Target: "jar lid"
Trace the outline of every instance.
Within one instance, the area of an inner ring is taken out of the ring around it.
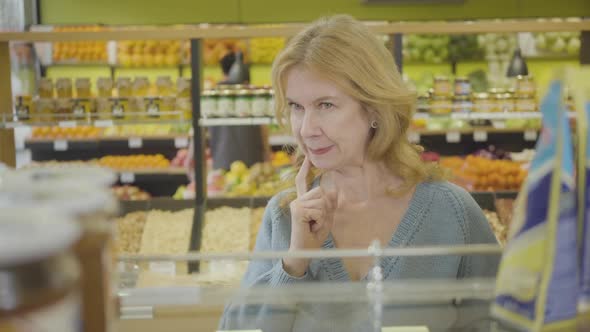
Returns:
[[[468,78],[463,76],[458,76],[460,77],[456,77],[454,81],[457,82],[469,82],[469,79]]]
[[[237,95],[243,96],[247,96],[251,94],[250,90],[246,89],[242,89],[237,91]]]
[[[225,90],[220,91],[220,95],[225,96],[231,96],[235,94],[235,92],[236,91],[227,89]]]
[[[512,98],[512,94],[508,93],[499,93],[495,95],[495,98],[501,100],[511,99]]]
[[[3,182],[3,189],[0,193],[0,208],[18,207],[25,210],[32,206],[53,209],[57,209],[63,214],[76,218],[81,215],[98,212],[105,212],[109,214],[115,213],[117,209],[117,203],[109,190],[96,188],[82,187],[72,181],[66,181],[62,183],[51,185],[47,183],[31,185],[30,183],[5,179]],[[19,184],[20,188],[14,185]]]
[[[101,188],[108,188],[116,182],[116,174],[110,170],[102,167],[96,166],[57,167],[47,166],[42,167],[21,169],[14,171],[14,179],[17,181],[29,181],[38,184],[46,183],[50,185],[58,185],[65,182],[70,181],[78,182],[80,186],[87,186]]]
[[[75,241],[79,238],[81,231],[78,224],[55,208],[51,209],[34,207],[27,209],[15,207],[5,207],[0,210],[0,257],[0,266],[8,266],[33,262],[54,256],[69,249]]]

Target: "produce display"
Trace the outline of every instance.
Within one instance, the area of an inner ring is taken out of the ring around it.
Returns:
[[[150,67],[173,66],[180,64],[181,54],[181,42],[174,40],[136,40],[132,41],[121,41],[117,43],[117,59],[119,64],[126,67]]]
[[[54,63],[62,63],[66,62],[79,63],[106,62],[108,59],[107,46],[107,42],[103,41],[72,41],[70,42],[54,42],[53,45],[52,57]],[[70,32],[74,31],[78,32],[85,31],[103,31],[107,28],[99,26],[69,26],[67,27],[55,27],[53,31],[60,32]]]
[[[556,55],[563,55],[576,56],[579,54],[581,46],[580,34],[577,32],[547,32],[545,33],[537,33],[534,35],[535,41],[535,46],[539,54]]]
[[[439,35],[429,34],[427,35],[409,35],[405,38],[403,38],[403,55],[405,61],[411,61],[435,63],[442,63],[448,59],[449,53],[449,45],[450,37],[446,35]]]
[[[453,175],[452,181],[464,187],[469,191],[518,191],[527,175],[527,171],[518,163],[506,160],[492,160],[487,158],[470,155],[465,158],[459,157],[449,157],[441,158],[440,163],[443,167],[450,169]]]
[[[139,254],[183,254],[188,252],[190,246],[190,242],[193,219],[193,209],[188,209],[176,212],[172,212],[155,210],[148,212],[141,239]],[[186,274],[188,270],[187,262],[178,262],[174,265],[176,274]],[[147,269],[147,264],[143,264],[144,269]]]
[[[114,126],[105,128],[102,134],[105,137],[145,137],[156,136],[179,135],[187,135],[189,131],[190,125],[188,124],[136,124],[134,125],[126,125]]]
[[[138,187],[129,185],[122,186],[116,186],[112,187],[112,191],[115,197],[119,200],[129,200],[133,201],[138,200],[147,200],[151,198],[151,195]]]
[[[512,215],[514,210],[514,200],[512,199],[496,199],[495,201],[495,205],[498,216],[501,223],[505,225],[509,225],[512,219]]]
[[[97,163],[101,166],[111,168],[117,170],[127,170],[150,169],[161,169],[170,167],[170,161],[160,154],[153,155],[149,155],[139,154],[141,155],[119,156],[106,156],[99,159]]]
[[[483,49],[485,53],[486,58],[494,57],[498,57],[502,58],[507,59],[511,57],[517,45],[517,34],[508,34],[488,33],[486,34],[481,34],[477,36],[479,47]]]
[[[271,196],[280,191],[282,184],[278,171],[273,167],[271,163],[258,163],[249,168],[242,162],[233,162],[229,171],[223,175],[225,195],[229,197],[246,196]]]
[[[492,211],[484,210],[484,214],[489,222],[491,228],[495,235],[497,240],[502,246],[506,243],[508,230],[508,225],[501,222],[499,218],[497,213]]]
[[[31,138],[36,139],[95,139],[101,136],[103,130],[104,129],[90,126],[79,126],[77,127],[37,127],[33,128],[31,134]]]
[[[188,149],[179,149],[176,155],[170,163],[171,167],[183,167],[185,164],[185,162],[189,156],[188,155]]]
[[[243,51],[245,61],[248,58],[246,42],[244,40],[234,39],[205,39],[204,42],[203,60],[206,65],[218,65],[222,57],[226,55],[228,52],[232,52]]]
[[[283,49],[285,45],[286,39],[281,37],[269,37],[265,38],[252,38],[249,40],[250,56],[250,62],[254,64],[271,64],[278,53]]]
[[[206,212],[202,230],[201,252],[244,252],[249,250],[251,214],[250,208],[239,208],[221,207]]]
[[[137,254],[140,250],[143,231],[146,222],[147,212],[140,211],[129,213],[123,217],[117,218],[115,221],[116,228],[115,232],[115,253],[120,254]]]

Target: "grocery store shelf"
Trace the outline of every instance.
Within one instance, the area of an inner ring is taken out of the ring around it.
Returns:
[[[101,127],[110,127],[120,125],[130,125],[153,124],[191,124],[191,119],[172,119],[154,118],[152,119],[99,119],[71,120],[65,120],[61,121],[57,120],[49,121],[14,121],[10,120],[6,121],[0,121],[0,129],[9,129],[21,127],[36,127],[41,126],[48,127],[52,126],[65,127],[90,126]]]
[[[151,27],[132,29],[112,27],[105,31],[91,32],[86,31],[50,32],[6,32],[0,33],[0,41],[71,41],[84,40],[88,41],[99,40],[107,40],[172,39],[181,40],[203,38],[237,38],[260,37],[289,36],[294,35],[307,25],[297,23],[262,27],[242,25],[222,26],[209,25],[203,26],[171,26],[155,28]],[[553,32],[590,30],[590,20],[581,20],[577,22],[540,22],[531,19],[527,20],[463,21],[459,22],[408,22],[373,24],[368,24],[369,29],[376,33],[388,34],[401,33],[458,33],[462,34],[492,32]]]
[[[269,144],[272,146],[293,145],[297,144],[296,143],[296,141],[294,137],[290,135],[272,135],[270,136],[269,137]]]
[[[164,147],[169,146],[172,148],[184,148],[188,147],[189,139],[187,135],[163,135],[159,136],[118,136],[90,138],[68,138],[60,139],[38,138],[30,138],[25,141],[25,147],[31,149],[55,149],[55,142],[64,141],[68,143],[70,149],[91,149],[117,147],[126,147],[132,149],[139,149],[143,147]]]
[[[250,125],[268,125],[277,123],[273,118],[269,117],[262,117],[260,118],[202,118],[199,122],[200,125],[205,127],[212,126],[227,126]]]

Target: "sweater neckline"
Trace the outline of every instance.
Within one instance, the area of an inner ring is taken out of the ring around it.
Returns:
[[[407,246],[412,243],[414,234],[422,223],[424,212],[430,200],[429,193],[426,182],[417,184],[414,192],[407,209],[392,237],[385,247],[402,247]],[[324,264],[322,264],[327,271],[330,280],[337,281],[352,281],[345,267],[341,258],[329,258],[324,260]],[[387,267],[388,271],[382,271],[385,279],[397,264],[399,257],[383,257],[381,267]],[[331,232],[323,244],[323,249],[335,249],[335,243]],[[371,272],[370,270],[360,281],[368,281]]]

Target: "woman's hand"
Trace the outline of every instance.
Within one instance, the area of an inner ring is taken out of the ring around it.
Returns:
[[[291,217],[291,235],[290,250],[311,250],[321,248],[324,242],[330,233],[334,223],[334,213],[337,206],[337,196],[336,192],[327,193],[319,186],[309,191],[308,190],[306,179],[311,167],[311,161],[306,157],[301,168],[298,173],[295,180],[297,195],[297,199],[290,203]],[[286,272],[293,276],[299,277],[304,275],[308,267],[310,260],[305,258],[285,258],[283,261],[283,266]]]

